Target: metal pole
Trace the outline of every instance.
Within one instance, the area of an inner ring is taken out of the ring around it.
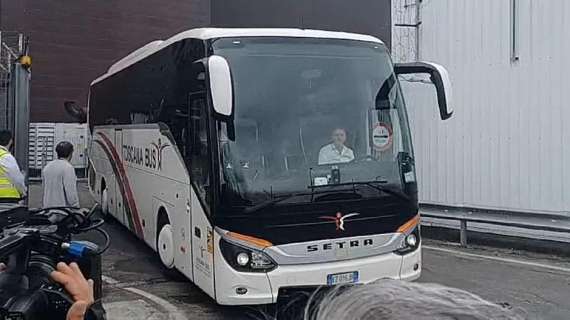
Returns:
[[[18,51],[21,53],[27,54],[27,52],[24,52],[24,36],[23,34],[19,34],[18,39]]]
[[[511,14],[510,12],[511,18],[511,62],[515,62],[519,60],[518,43],[518,0],[510,0],[511,8]]]
[[[467,221],[465,220],[460,220],[460,243],[462,247],[466,247],[467,245]]]
[[[3,34],[1,30],[0,32],[0,81],[5,82],[1,84],[4,88],[9,88],[9,83],[7,82],[11,79],[9,77],[11,69],[10,65],[4,65],[3,52]],[[6,129],[10,128],[8,119],[9,115],[8,109],[9,109],[10,94],[9,89],[5,89],[5,92],[0,93],[4,96],[4,101],[0,100],[1,104],[0,109],[3,113],[1,117],[2,121],[0,124],[1,129]]]
[[[26,179],[26,185],[28,185],[29,179],[28,169],[29,165],[28,151],[29,139],[29,129],[30,109],[29,98],[30,72],[18,63],[14,63],[14,72],[12,78],[13,82],[11,83],[14,94],[14,133],[15,141],[14,155]]]
[[[416,61],[420,61],[421,59],[420,51],[421,47],[421,26],[422,22],[421,17],[421,10],[422,0],[416,0],[416,26],[417,24],[416,31]]]
[[[16,92],[14,87],[15,85],[15,80],[14,76],[16,65],[10,61],[11,58],[8,58],[10,71],[8,75],[8,90],[7,94],[6,117],[6,125],[5,129],[9,130],[14,133],[14,120],[15,98]]]

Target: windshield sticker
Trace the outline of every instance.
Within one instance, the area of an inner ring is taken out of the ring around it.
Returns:
[[[406,172],[404,175],[404,179],[406,183],[410,183],[415,182],[415,175],[414,171],[409,171],[411,172]]]
[[[314,185],[317,186],[327,185],[329,179],[326,177],[315,177],[314,180]]]
[[[379,151],[384,151],[390,148],[392,143],[393,138],[392,131],[389,125],[385,123],[377,123],[374,127],[372,134],[374,148]]]

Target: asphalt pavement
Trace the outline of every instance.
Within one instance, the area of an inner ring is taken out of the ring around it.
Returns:
[[[570,319],[570,262],[568,258],[528,252],[523,250],[514,250],[475,246],[464,248],[446,242],[424,239],[422,282],[433,282],[470,291],[488,300],[513,309],[530,319]],[[273,314],[275,307],[262,308],[256,307],[225,307],[217,305],[202,291],[178,274],[164,270],[157,255],[148,247],[115,221],[110,221],[104,226],[113,241],[103,258],[104,288],[104,296],[103,300],[109,319],[149,319],[153,320],[172,319],[176,320],[189,319],[265,319],[264,315]],[[83,207],[91,206],[93,202],[85,186],[80,185],[80,197]],[[31,206],[39,206],[41,188],[37,185],[31,187]]]

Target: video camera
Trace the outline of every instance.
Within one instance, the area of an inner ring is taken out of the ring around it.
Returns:
[[[50,278],[50,274],[55,270],[58,262],[77,263],[86,279],[92,279],[94,283],[94,297],[96,301],[101,298],[101,254],[108,248],[110,241],[108,234],[100,228],[105,220],[92,218],[97,207],[88,212],[80,209],[63,207],[32,210],[21,207],[8,212],[2,212],[0,243],[0,259],[6,266],[6,270],[0,272],[0,320],[20,320],[65,319],[68,310],[73,303],[73,299],[64,289]],[[73,241],[72,235],[84,234],[90,231],[98,231],[106,241],[102,248],[90,241]],[[85,319],[99,319],[98,315],[90,309]]]

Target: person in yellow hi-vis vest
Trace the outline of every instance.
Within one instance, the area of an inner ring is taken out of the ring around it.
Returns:
[[[13,137],[11,131],[7,130],[0,130],[0,202],[17,202],[26,196],[26,188],[24,175],[22,174],[15,158],[9,151],[13,143]]]

